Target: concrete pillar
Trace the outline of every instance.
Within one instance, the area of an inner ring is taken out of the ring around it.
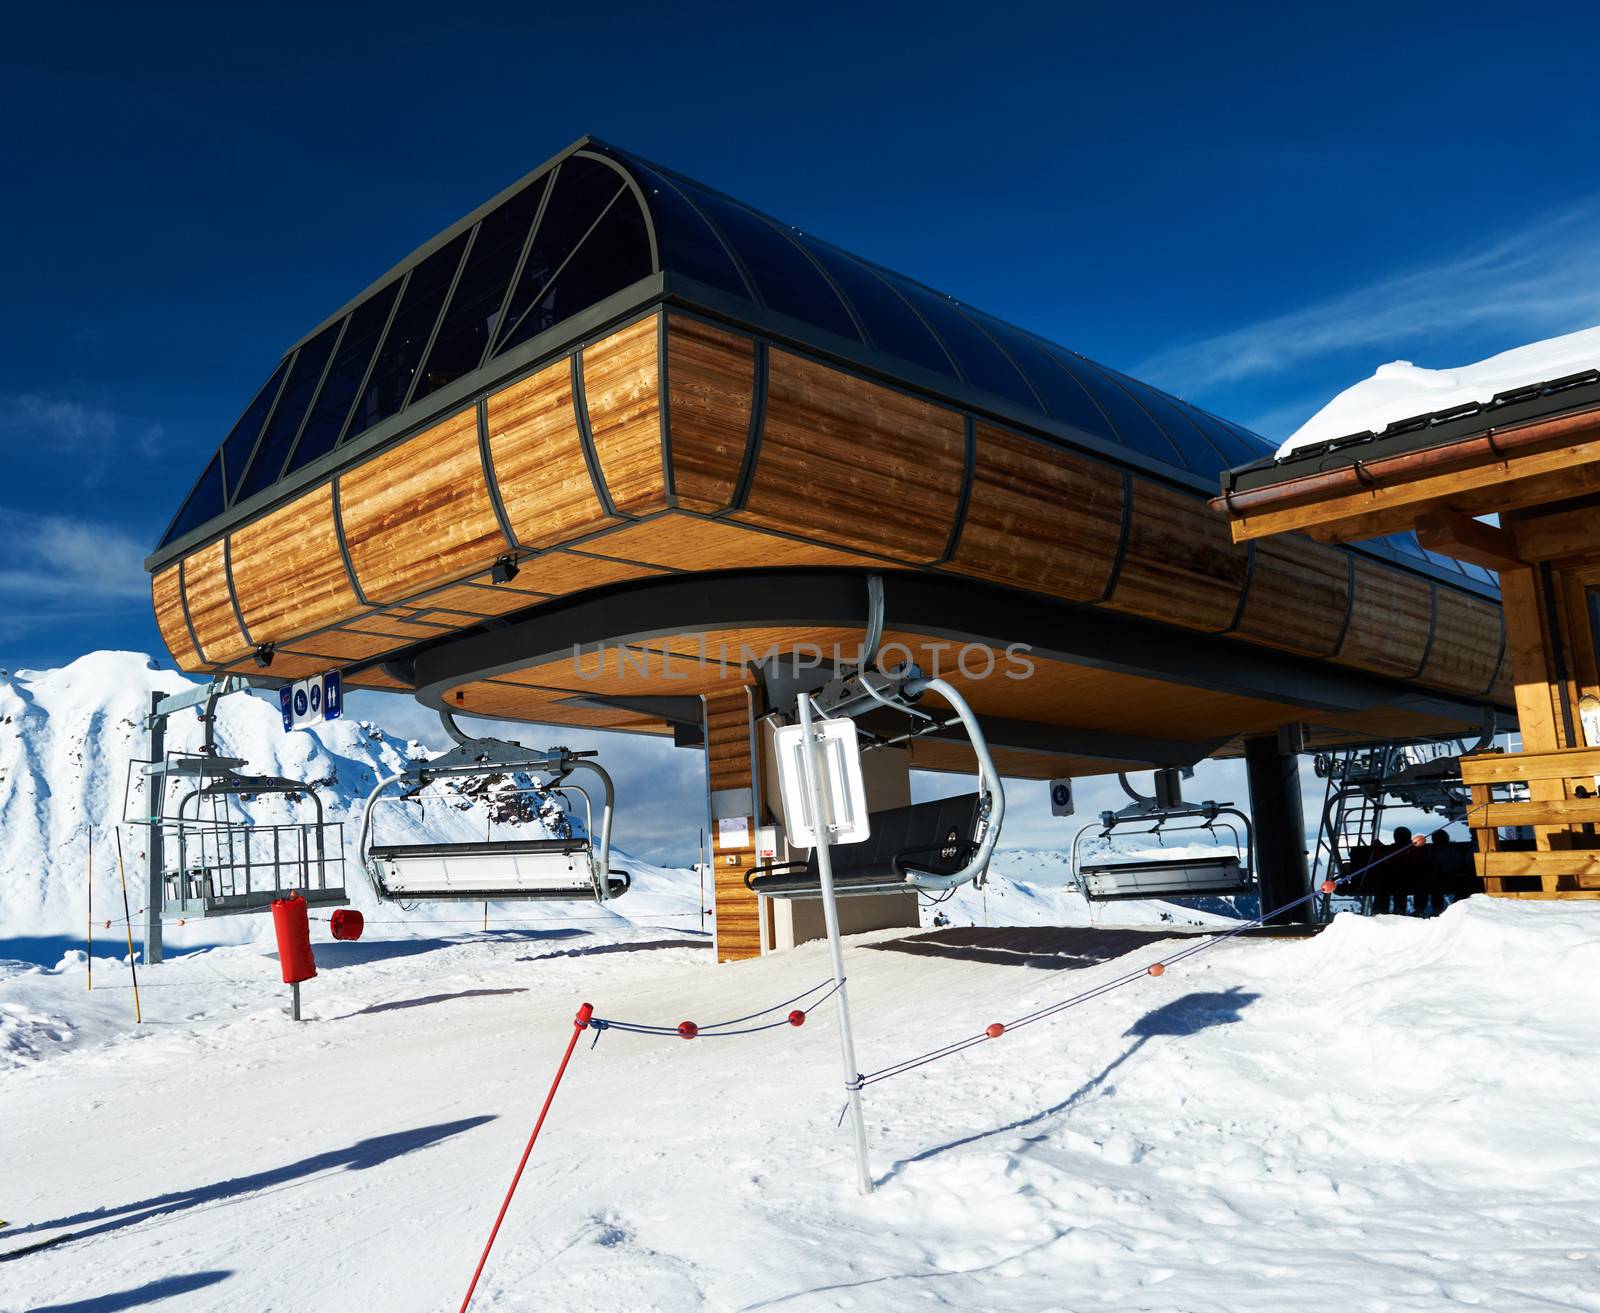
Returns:
[[[1281,751],[1277,737],[1247,737],[1245,751],[1258,883],[1263,913],[1310,893],[1310,874],[1307,859],[1303,805],[1298,773],[1298,756]],[[1276,924],[1305,923],[1311,920],[1311,908],[1308,902],[1272,920]]]

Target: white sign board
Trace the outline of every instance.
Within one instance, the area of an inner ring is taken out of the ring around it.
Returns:
[[[280,707],[285,731],[307,728],[326,721],[337,719],[342,715],[342,695],[340,672],[332,671],[297,681],[279,690]]]
[[[750,826],[748,817],[722,818],[717,823],[717,847],[725,849],[743,849],[750,846]]]
[[[1050,795],[1053,816],[1071,816],[1074,812],[1073,780],[1068,777],[1050,781]]]
[[[820,741],[815,747],[815,760],[819,763],[825,810],[823,825],[829,843],[837,845],[857,843],[869,838],[870,829],[856,724],[850,717],[814,721],[813,732]],[[816,846],[818,829],[812,795],[805,778],[803,727],[797,724],[778,728],[775,733],[775,748],[789,838],[795,846],[809,848]]]

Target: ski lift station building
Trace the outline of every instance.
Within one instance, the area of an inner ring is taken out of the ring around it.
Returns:
[[[1408,531],[1349,546],[1291,533],[1238,542],[1209,504],[1223,471],[1271,456],[1269,443],[1236,425],[627,153],[584,138],[432,239],[290,347],[219,444],[148,562],[160,632],[181,669],[285,680],[338,668],[347,687],[394,691],[450,713],[667,736],[706,755],[719,956],[734,959],[810,936],[805,906],[774,907],[745,888],[760,828],[777,820],[762,717],[857,654],[869,621],[869,577],[882,579],[884,650],[941,674],[966,693],[1004,775],[1045,780],[1244,755],[1249,767],[1264,906],[1296,896],[1306,879],[1294,753],[1361,742],[1485,734],[1513,705],[1498,586],[1488,569],[1425,551]],[[972,771],[973,754],[959,728],[938,726],[869,757],[873,807],[909,802],[909,770]],[[914,922],[914,895],[852,900],[856,927]],[[879,731],[907,728],[884,710]]]

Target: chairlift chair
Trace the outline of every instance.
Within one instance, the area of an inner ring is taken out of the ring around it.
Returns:
[[[614,792],[611,777],[588,753],[577,753],[560,746],[537,752],[503,740],[466,738],[445,718],[458,745],[441,756],[386,777],[370,793],[362,819],[359,850],[374,891],[381,901],[607,901],[628,891],[632,878],[609,867]],[[424,791],[438,782],[521,774],[545,776],[535,791],[580,797],[587,813],[584,834],[561,838],[487,837],[481,840],[430,842],[390,842],[377,835],[376,817],[388,806],[424,801]],[[598,844],[594,841],[593,808],[589,793],[567,777],[581,767],[599,778],[602,794]]]
[[[326,820],[322,801],[313,785],[284,777],[242,774],[243,759],[219,754],[207,735],[207,744],[198,752],[168,752],[160,760],[131,763],[124,819],[149,828],[160,865],[160,911],[163,916],[186,918],[265,911],[276,900],[297,894],[314,906],[347,903],[343,879],[343,826]],[[260,822],[247,815],[244,804],[271,794],[310,802],[316,814],[313,821]],[[180,789],[175,810],[168,811],[169,792]]]
[[[965,883],[983,883],[1004,816],[1004,790],[981,729],[965,698],[944,679],[924,677],[914,664],[891,674],[863,671],[832,682],[811,698],[818,713],[827,717],[857,717],[882,707],[907,712],[924,723],[903,737],[869,744],[869,748],[891,746],[936,729],[959,723],[964,727],[979,764],[979,788],[976,792],[870,813],[870,834],[860,842],[829,847],[836,898],[916,891],[945,893]],[[759,895],[783,899],[819,897],[822,885],[815,847],[803,860],[758,865],[745,875],[746,887]],[[929,691],[948,702],[956,717],[942,722],[914,705]]]
[[[1158,771],[1157,797],[1146,797],[1135,792],[1123,775],[1118,778],[1134,802],[1118,811],[1102,812],[1097,822],[1081,827],[1072,844],[1072,866],[1080,890],[1090,903],[1145,899],[1176,900],[1241,896],[1258,892],[1253,855],[1253,832],[1248,816],[1234,807],[1213,802],[1187,803],[1182,798],[1176,769]],[[1102,838],[1112,836],[1120,826],[1143,825],[1122,835],[1154,836],[1159,843],[1175,834],[1203,834],[1216,839],[1220,828],[1229,832],[1235,851],[1172,857],[1079,859],[1081,841],[1097,828]]]

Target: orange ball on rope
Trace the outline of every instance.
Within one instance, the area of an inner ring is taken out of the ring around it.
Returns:
[[[1163,963],[1157,962],[1148,967],[1148,974],[1153,977],[1158,977],[1164,974],[1166,968]]]
[[[996,1022],[989,1025],[986,1030],[987,1036],[991,1039],[995,1039],[1001,1037],[1005,1032],[1005,1026],[1001,1023]]]

